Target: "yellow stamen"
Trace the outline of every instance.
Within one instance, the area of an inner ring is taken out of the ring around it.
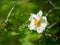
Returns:
[[[36,20],[35,18],[35,22],[34,22],[37,27],[39,27],[41,24],[40,20]]]

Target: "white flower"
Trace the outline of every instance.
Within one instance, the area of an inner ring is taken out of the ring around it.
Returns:
[[[42,14],[43,14],[41,10],[36,14],[38,15],[34,14],[31,14],[30,18],[29,19],[30,23],[31,22],[29,26],[27,27],[31,30],[34,30],[38,32],[38,33],[42,33],[45,29],[47,25],[47,21],[46,16],[42,16]]]

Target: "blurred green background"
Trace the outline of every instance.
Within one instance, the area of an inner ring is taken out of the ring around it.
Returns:
[[[53,8],[49,2],[48,1],[48,0],[0,0],[0,45],[60,45],[60,0],[51,0],[55,5],[54,9],[55,8],[50,14],[49,12],[49,15],[47,17],[48,22],[48,26],[47,27],[52,24],[54,23],[58,23],[57,24],[50,28],[46,28],[46,30],[42,33],[44,34],[39,34],[35,31],[30,31],[28,28],[29,23],[30,23],[28,19],[29,19],[31,13],[35,13],[35,14],[40,10],[41,10],[43,11],[43,15],[46,15],[47,14],[49,10]],[[10,11],[15,2],[16,1],[16,3],[14,9],[10,15],[9,19],[7,23],[5,23],[6,17],[7,19],[8,14]]]

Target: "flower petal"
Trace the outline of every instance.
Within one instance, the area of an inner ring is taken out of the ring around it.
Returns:
[[[41,23],[45,26],[47,26],[47,20],[46,16],[43,16],[41,20]]]
[[[41,9],[37,14],[38,17],[41,18],[43,13],[42,13]]]
[[[43,32],[45,29],[45,27],[41,26],[42,27],[38,27],[37,30],[38,33],[43,33]]]
[[[36,20],[34,19],[39,19],[37,15],[33,14],[32,13],[29,19],[29,21]]]
[[[47,20],[45,16],[44,17],[43,15],[42,20],[40,27],[37,27],[37,32],[39,33],[43,33],[43,32],[45,29],[47,25]]]
[[[29,23],[31,24],[27,27],[31,30],[36,30],[35,27],[34,23]]]

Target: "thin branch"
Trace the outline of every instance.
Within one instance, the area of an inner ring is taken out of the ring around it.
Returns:
[[[54,3],[50,0],[48,0],[48,1],[52,7],[55,7],[55,4],[52,4]]]
[[[50,9],[46,15],[46,17],[47,17],[49,13],[50,13],[55,9],[53,8],[51,9]]]
[[[53,8],[49,10],[47,14],[45,15],[48,16],[48,14],[52,12],[55,8],[55,4],[52,4],[54,3],[50,0],[48,0],[49,3]],[[50,28],[57,24],[58,23],[53,23],[53,24],[47,27],[48,28]]]
[[[50,28],[56,25],[58,23],[54,23],[49,26],[46,28]]]
[[[5,23],[7,23],[11,14],[14,9],[16,2],[16,0],[13,6],[9,12],[5,21]]]
[[[60,38],[60,36],[55,37],[58,38]]]
[[[48,14],[52,12],[54,10],[55,6],[52,2],[51,0],[48,0],[49,3],[53,8],[49,10],[47,14],[45,15],[48,16]]]

